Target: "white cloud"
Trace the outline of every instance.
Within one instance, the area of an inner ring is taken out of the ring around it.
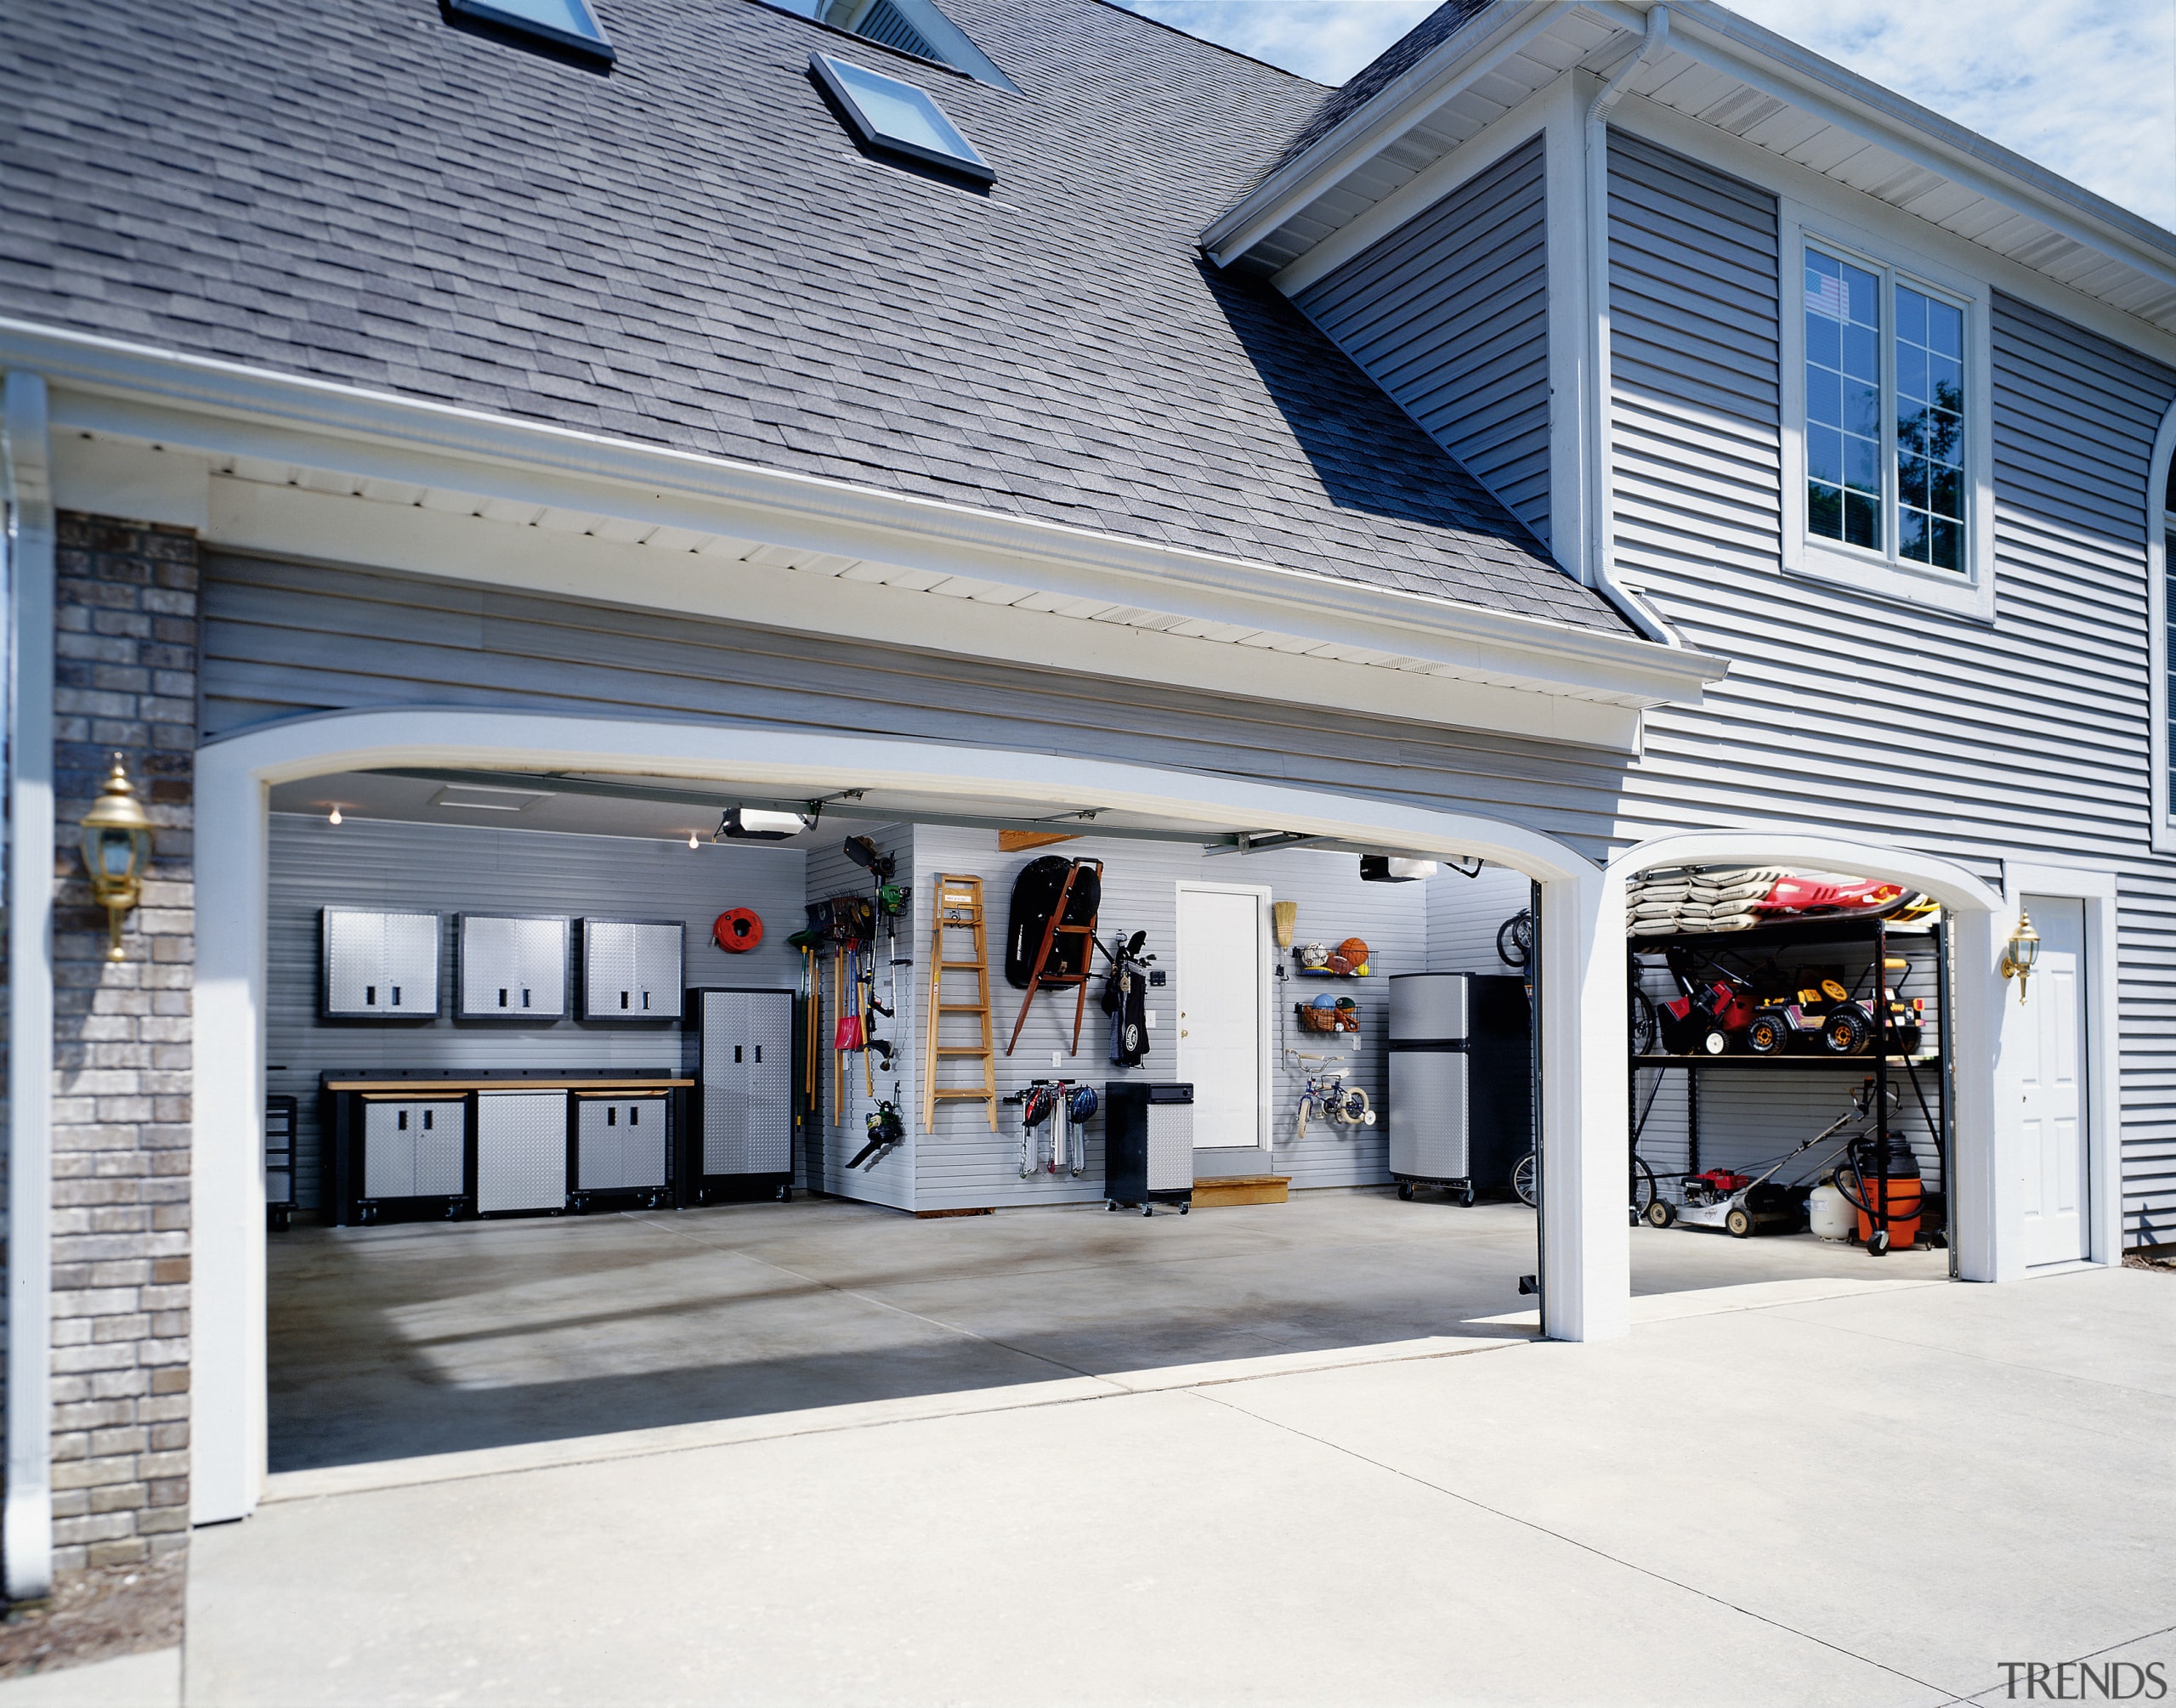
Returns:
[[[2176,0],[1737,0],[1734,10],[2168,228],[2176,229]],[[1434,9],[1429,0],[1130,0],[1137,9],[1176,26],[1323,82],[1340,83]]]

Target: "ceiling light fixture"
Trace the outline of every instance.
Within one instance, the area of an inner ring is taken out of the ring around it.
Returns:
[[[340,808],[336,805],[332,809],[329,814],[328,821],[331,825],[338,826],[343,823],[343,817]]]

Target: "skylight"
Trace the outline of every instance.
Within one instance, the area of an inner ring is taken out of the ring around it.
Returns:
[[[610,62],[617,57],[586,0],[445,0],[449,10],[458,15],[470,17]]]
[[[864,143],[938,165],[985,183],[994,182],[997,174],[953,125],[932,98],[913,85],[815,52],[811,56],[811,67],[840,105]]]
[[[1008,93],[1019,93],[1016,85],[932,0],[764,0],[772,4],[836,30],[858,36],[914,56],[943,64]]]

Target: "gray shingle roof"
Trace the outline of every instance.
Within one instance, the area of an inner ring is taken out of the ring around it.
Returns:
[[[609,76],[445,25],[433,1],[18,0],[1,11],[0,314],[425,398],[1624,633],[1621,617],[1554,567],[1522,527],[1279,297],[1208,268],[1193,235],[1251,182],[1323,102],[1322,88],[1093,0],[956,0],[948,9],[1025,92],[1012,95],[745,0],[597,0],[620,59]],[[858,154],[806,71],[813,47],[910,79],[932,93],[1000,174],[989,195]]]

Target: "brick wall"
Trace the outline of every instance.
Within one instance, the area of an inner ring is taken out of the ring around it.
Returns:
[[[54,1113],[53,1383],[56,1569],[124,1564],[186,1546],[190,1326],[190,1015],[194,952],[192,813],[196,686],[197,544],[188,532],[65,513],[59,518],[56,660],[55,1102]],[[123,961],[108,962],[105,913],[94,905],[76,844],[76,824],[94,800],[118,750],[155,823],[154,858],[141,906],[126,917]]]

